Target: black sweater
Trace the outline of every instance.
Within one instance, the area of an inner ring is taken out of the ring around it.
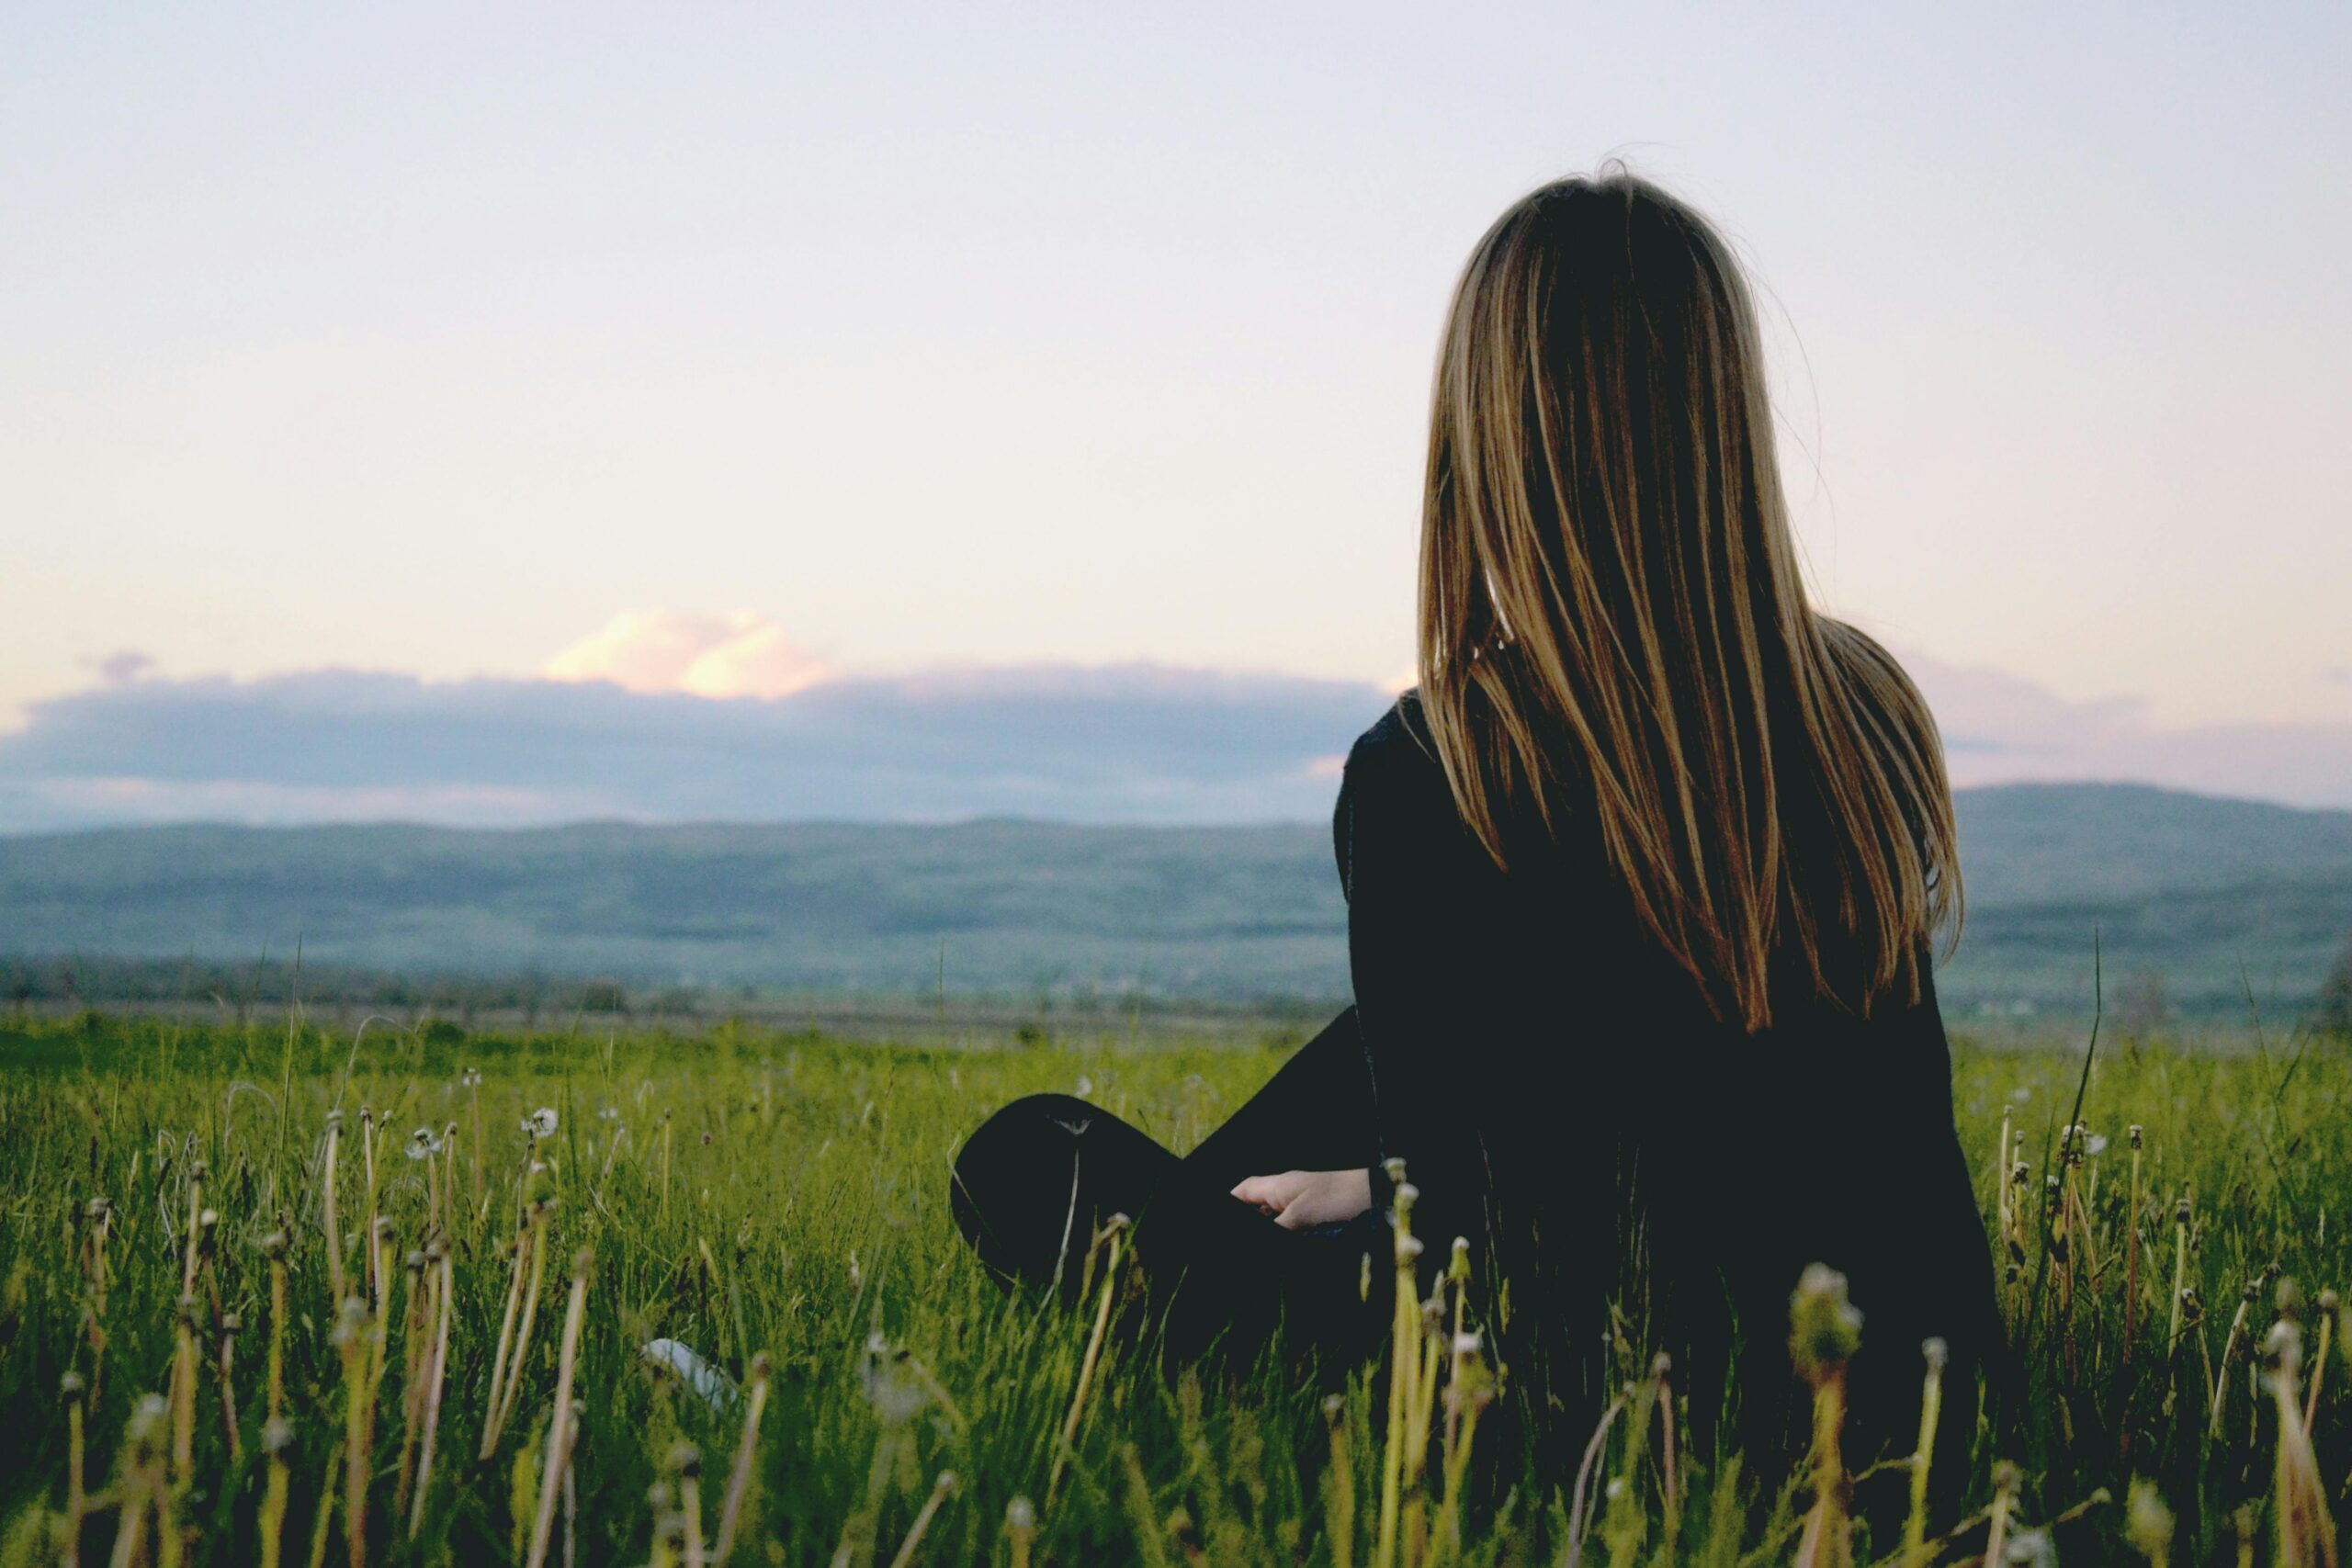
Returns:
[[[1418,1194],[1414,1226],[1434,1268],[1456,1235],[1471,1238],[1489,1322],[1520,1393],[1556,1411],[1590,1411],[1661,1347],[1673,1350],[1695,1420],[1705,1423],[1728,1388],[1743,1438],[1783,1442],[1804,1424],[1785,1351],[1789,1295],[1805,1264],[1821,1260],[1847,1274],[1865,1324],[1849,1387],[1858,1427],[1869,1444],[1907,1449],[1916,1427],[1923,1338],[1945,1338],[1959,1379],[1982,1361],[1997,1332],[1986,1234],[1953,1123],[1949,1049],[1930,980],[1915,1004],[1883,1001],[1862,1021],[1796,987],[1774,998],[1774,1024],[1753,1037],[1711,1018],[1692,984],[1642,926],[1594,844],[1569,840],[1545,863],[1499,870],[1458,816],[1414,695],[1408,694],[1354,744],[1335,815],[1335,848],[1348,904],[1351,976],[1370,1072],[1380,1156],[1402,1158]],[[1973,1399],[1948,1402],[1955,1435],[1973,1426]],[[1373,1193],[1385,1206],[1387,1182],[1375,1166]]]

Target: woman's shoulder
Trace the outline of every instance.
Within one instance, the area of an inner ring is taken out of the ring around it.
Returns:
[[[1343,888],[1352,894],[1356,853],[1366,837],[1376,842],[1420,841],[1464,831],[1416,691],[1408,688],[1356,739],[1346,758],[1333,818],[1334,845]]]
[[[1375,721],[1359,735],[1348,754],[1346,773],[1420,773],[1442,777],[1442,769],[1417,687],[1406,689]]]
[[[1386,808],[1402,807],[1416,816],[1458,820],[1453,796],[1416,687],[1408,689],[1358,737],[1349,751],[1342,773],[1340,797],[1343,811],[1351,800],[1371,797]]]

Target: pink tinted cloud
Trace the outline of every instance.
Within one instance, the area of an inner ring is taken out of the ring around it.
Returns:
[[[2352,724],[2235,723],[2159,728],[2148,722],[2139,698],[2072,701],[2023,679],[1996,671],[1951,665],[1917,653],[1903,658],[1937,716],[1955,788],[2018,782],[2137,782],[2206,794],[2249,797],[2306,807],[2352,807]]]

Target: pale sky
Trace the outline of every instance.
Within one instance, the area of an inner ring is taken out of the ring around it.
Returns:
[[[2352,528],[2341,463],[2351,444],[2352,6],[1313,6],[1133,7],[16,6],[0,26],[0,725],[99,682],[105,656],[136,651],[162,679],[353,671],[530,678],[628,612],[761,628],[738,690],[786,691],[813,670],[898,676],[945,665],[1150,663],[1387,683],[1406,671],[1428,377],[1445,292],[1482,227],[1527,186],[1618,152],[1719,220],[1763,285],[1792,497],[1822,600],[1925,659],[2017,678],[2069,704],[2134,698],[2150,726],[2352,725]]]

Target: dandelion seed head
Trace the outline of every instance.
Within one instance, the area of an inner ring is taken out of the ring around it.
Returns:
[[[2169,1560],[2176,1519],[2152,1483],[2138,1477],[2131,1483],[2126,1505],[2126,1532],[2135,1548],[2151,1562],[2164,1562]]]
[[[150,1393],[141,1395],[135,1404],[127,1427],[126,1437],[135,1445],[142,1446],[153,1443],[160,1435],[165,1418],[167,1407],[164,1397],[158,1393]]]
[[[2002,1554],[2005,1568],[2056,1568],[2058,1558],[2052,1539],[2046,1529],[2028,1529],[2018,1531],[2008,1539]]]
[[[1863,1314],[1850,1303],[1847,1277],[1825,1265],[1815,1262],[1804,1269],[1791,1301],[1791,1352],[1799,1371],[1814,1382],[1848,1361],[1860,1347]]]

